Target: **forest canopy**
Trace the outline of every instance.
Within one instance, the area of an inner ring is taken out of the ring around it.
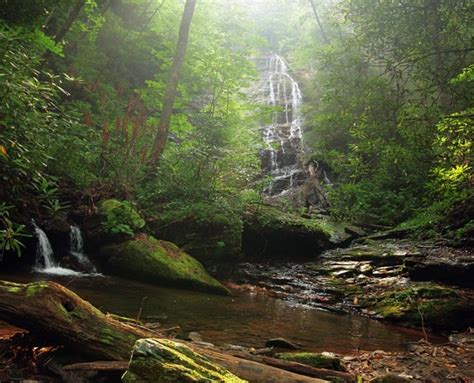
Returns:
[[[23,227],[32,216],[52,218],[81,203],[93,207],[102,199],[111,197],[129,201],[151,220],[158,220],[161,225],[181,220],[213,221],[221,219],[238,231],[242,225],[240,217],[244,204],[260,201],[268,179],[262,176],[259,153],[264,146],[259,128],[270,119],[271,110],[250,95],[252,87],[260,78],[255,59],[274,51],[284,58],[302,87],[305,151],[300,162],[315,160],[326,168],[333,185],[328,187],[329,211],[335,218],[375,227],[401,225],[425,236],[447,235],[459,239],[472,232],[473,198],[472,150],[474,65],[473,60],[473,0],[425,0],[399,1],[333,0],[197,1],[170,117],[170,123],[158,161],[150,163],[154,140],[163,114],[166,90],[175,58],[185,2],[174,0],[44,0],[30,1],[0,0],[0,139],[2,248],[19,248]]]

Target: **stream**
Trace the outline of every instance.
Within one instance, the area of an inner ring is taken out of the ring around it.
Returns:
[[[263,347],[266,340],[277,337],[282,337],[302,345],[305,351],[327,351],[341,353],[350,353],[358,349],[370,351],[380,349],[388,351],[404,350],[407,343],[419,340],[423,336],[420,331],[389,325],[360,316],[335,314],[322,311],[315,308],[249,292],[236,292],[234,297],[225,297],[190,291],[153,286],[114,277],[78,277],[56,276],[35,273],[0,275],[0,279],[23,283],[39,280],[50,279],[63,284],[99,308],[104,311],[135,318],[145,297],[141,319],[145,322],[158,322],[165,328],[179,325],[183,332],[196,331],[200,333],[204,341],[220,345],[231,344],[259,348]]]

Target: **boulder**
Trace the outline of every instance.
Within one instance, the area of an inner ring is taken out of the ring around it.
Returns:
[[[345,233],[343,228],[324,218],[305,218],[299,215],[286,212],[274,206],[266,205],[249,205],[244,212],[244,229],[242,239],[242,246],[244,254],[251,257],[279,257],[296,258],[311,257],[326,249],[342,243],[350,239],[349,235]]]
[[[369,305],[380,317],[395,322],[410,326],[419,327],[423,325],[436,330],[462,330],[474,324],[474,303],[469,295],[459,291],[432,283],[413,283],[409,287],[392,290],[378,295]]]
[[[156,239],[151,236],[140,234],[129,240],[118,244],[105,246],[100,249],[101,256],[106,258],[104,269],[106,273],[114,274],[127,278],[159,285],[187,288],[227,295],[229,291],[216,280],[209,275],[199,261],[182,251],[173,243]]]
[[[226,261],[239,257],[241,253],[242,220],[240,215],[230,209],[205,203],[191,204],[185,208],[179,208],[173,209],[169,207],[148,222],[151,233],[155,236],[175,243],[192,256],[205,264],[214,264],[221,261]]]
[[[149,338],[139,340],[135,343],[128,369],[122,378],[122,383],[206,383],[210,382],[223,383],[244,383],[246,381],[234,375],[225,369],[209,361],[209,359],[193,351],[185,345],[170,340]]]

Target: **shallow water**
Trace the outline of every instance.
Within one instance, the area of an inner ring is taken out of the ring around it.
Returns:
[[[283,337],[303,345],[305,350],[348,353],[357,349],[366,350],[401,350],[405,348],[406,343],[419,340],[422,336],[422,332],[389,325],[362,317],[329,313],[312,308],[252,293],[240,293],[233,297],[216,296],[202,293],[154,286],[112,277],[99,277],[91,278],[51,276],[40,274],[23,274],[19,275],[0,275],[0,279],[21,282],[49,279],[62,283],[104,311],[135,318],[145,297],[141,319],[145,322],[159,322],[165,327],[179,326],[185,331],[198,331],[202,336],[203,340],[217,344],[232,344],[262,348],[266,340],[276,337]],[[434,342],[443,338],[432,338]]]

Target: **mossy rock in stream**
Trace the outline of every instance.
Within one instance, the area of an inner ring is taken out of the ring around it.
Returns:
[[[430,283],[418,283],[407,288],[386,292],[376,297],[372,309],[380,316],[389,320],[411,326],[421,327],[423,319],[424,325],[430,328],[438,330],[462,330],[474,324],[474,301],[453,289]]]
[[[227,206],[202,202],[176,206],[170,203],[152,219],[148,223],[151,234],[175,243],[191,255],[203,263],[215,264],[216,262],[227,261],[238,258],[241,254],[242,220],[239,212]]]
[[[344,227],[324,218],[305,218],[297,214],[285,212],[276,207],[267,205],[248,205],[244,213],[244,228],[242,242],[243,250],[246,256],[271,257],[285,257],[298,258],[309,257],[348,240],[352,237],[344,231]]]
[[[340,360],[336,357],[327,356],[323,354],[319,353],[305,352],[301,352],[293,353],[290,352],[286,353],[279,353],[275,355],[276,358],[284,360],[291,361],[311,366],[317,368],[321,368],[328,369],[336,371],[346,371]]]
[[[100,251],[102,256],[107,258],[105,268],[106,272],[127,278],[154,284],[176,287],[189,288],[226,295],[230,292],[216,280],[208,274],[200,262],[183,252],[173,243],[156,239],[150,236],[142,234],[130,240],[117,244],[103,247]]]
[[[210,361],[205,357],[193,351],[184,345],[167,339],[153,339],[141,339],[136,342],[132,351],[132,355],[128,369],[122,378],[122,383],[207,383],[211,382],[222,383],[245,383],[246,381],[234,375],[222,367],[215,364]]]

